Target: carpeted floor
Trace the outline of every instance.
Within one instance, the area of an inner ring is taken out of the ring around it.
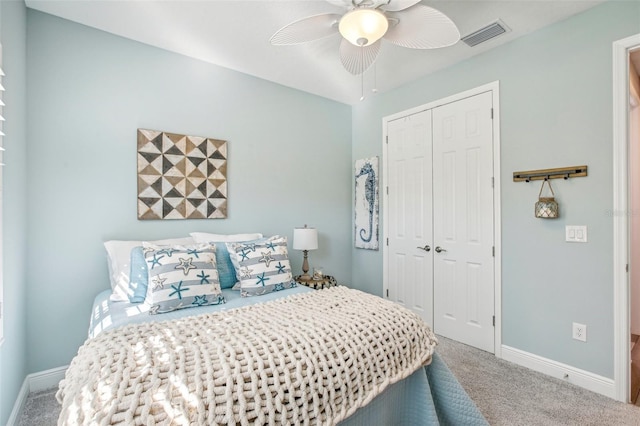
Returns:
[[[22,412],[15,426],[53,426],[57,425],[57,421],[60,411],[60,406],[55,398],[56,389],[48,390],[30,394],[26,402]]]
[[[502,426],[590,425],[595,426],[640,426],[640,407],[621,403],[564,382],[496,358],[492,354],[440,337],[440,343],[437,350],[491,425]],[[54,389],[31,394],[26,403],[22,414],[16,426],[51,426],[56,425],[59,410]]]
[[[451,370],[491,425],[512,426],[536,425],[629,426],[640,425],[640,407],[622,403],[565,382],[497,358],[491,354],[439,336],[440,343],[437,349]]]

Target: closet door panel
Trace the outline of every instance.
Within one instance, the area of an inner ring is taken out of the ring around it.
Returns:
[[[426,111],[389,122],[387,128],[387,137],[388,203],[388,258],[388,280],[389,298],[407,307],[419,315],[429,324],[433,324],[433,276],[432,249],[425,249],[432,244],[432,188],[431,111]]]
[[[491,112],[492,102],[491,93],[484,93],[433,109],[433,222],[435,251],[434,256],[434,331],[444,336],[492,352],[494,348],[494,336],[493,317],[494,313],[493,202],[493,141]]]

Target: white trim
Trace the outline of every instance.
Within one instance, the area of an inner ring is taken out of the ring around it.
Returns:
[[[29,394],[29,390],[27,379],[25,378],[18,394],[12,410],[7,422],[6,426],[13,426],[17,424],[20,415],[26,402],[27,398]]]
[[[624,402],[629,402],[630,371],[629,366],[630,351],[629,344],[630,327],[629,322],[629,296],[628,275],[626,271],[629,250],[628,241],[628,143],[629,70],[628,65],[628,56],[630,51],[640,46],[640,34],[613,42],[613,207],[612,211],[613,221],[613,270],[614,292],[614,321],[613,325],[614,343],[614,371],[615,399]]]
[[[37,392],[53,388],[58,386],[59,382],[63,379],[68,366],[64,366],[28,375],[26,380],[28,380],[30,392]]]
[[[487,92],[491,92],[494,116],[493,121],[493,165],[494,187],[494,241],[495,249],[494,272],[494,311],[496,322],[494,333],[494,353],[496,357],[501,358],[501,350],[502,346],[501,339],[501,292],[502,288],[501,273],[501,201],[500,132],[499,81],[495,81],[490,83],[403,111],[388,116],[382,117],[382,171],[382,189],[387,187],[387,177],[386,138],[388,131],[388,122],[404,117]],[[388,252],[386,244],[388,228],[388,194],[383,190],[383,215],[382,219],[383,227],[382,243],[383,251],[383,294],[385,298],[388,290]]]
[[[499,81],[495,81],[456,94],[421,105],[405,110],[386,116],[382,118],[384,127],[389,122],[397,119],[441,106],[467,98],[483,93],[491,91],[498,91],[499,87]],[[384,133],[383,135],[383,149],[385,144]]]
[[[495,319],[494,342],[494,353],[496,357],[502,358],[502,343],[501,339],[502,333],[502,313],[501,309],[502,305],[502,301],[501,296],[502,292],[501,263],[502,258],[501,241],[501,150],[500,123],[499,81],[495,81],[492,85],[493,105],[493,152],[494,156],[493,165],[494,187],[494,245],[495,249],[494,258],[494,311]]]
[[[18,421],[27,399],[30,393],[32,393],[54,388],[59,385],[59,381],[63,379],[68,366],[64,366],[27,375],[22,385],[7,423],[7,426],[14,426]]]
[[[533,370],[568,382],[593,392],[598,393],[611,398],[615,398],[615,391],[614,380],[583,370],[546,358],[504,345],[502,348],[503,359]]]

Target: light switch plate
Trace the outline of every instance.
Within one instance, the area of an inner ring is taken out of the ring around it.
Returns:
[[[565,242],[580,242],[585,243],[588,241],[587,236],[587,226],[583,226],[567,225],[565,228]]]

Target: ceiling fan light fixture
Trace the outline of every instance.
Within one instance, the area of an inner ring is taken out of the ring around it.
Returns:
[[[374,43],[384,36],[388,29],[389,24],[385,15],[378,10],[366,8],[357,8],[345,14],[341,19],[339,23],[339,31],[342,36],[351,43],[356,46],[368,46]]]

